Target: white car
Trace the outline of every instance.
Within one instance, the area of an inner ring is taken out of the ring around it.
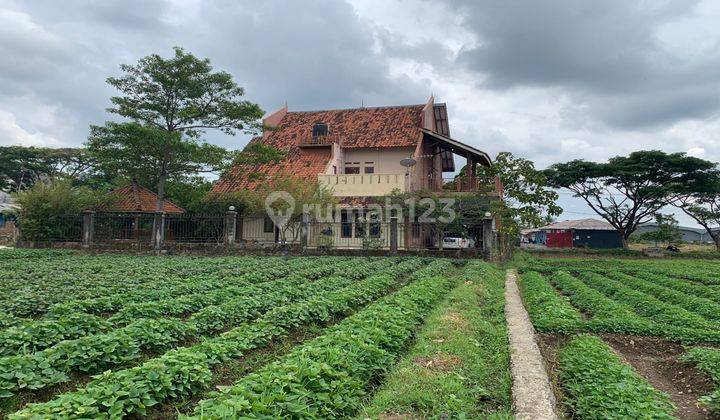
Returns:
[[[475,240],[471,239],[456,237],[444,237],[442,243],[444,249],[452,249],[471,248],[475,247]]]

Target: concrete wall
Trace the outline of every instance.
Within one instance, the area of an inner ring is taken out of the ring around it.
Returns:
[[[405,158],[413,156],[414,149],[410,147],[408,148],[385,148],[381,149],[375,148],[344,149],[343,166],[349,162],[358,162],[361,169],[361,174],[364,173],[364,167],[373,165],[375,174],[406,174],[406,168],[400,165],[400,161]],[[342,173],[345,173],[344,168]],[[371,164],[365,162],[372,162]]]

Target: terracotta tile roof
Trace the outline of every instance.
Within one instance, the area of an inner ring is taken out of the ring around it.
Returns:
[[[269,163],[254,165],[243,164],[234,166],[215,183],[211,193],[224,193],[250,189],[254,189],[274,176],[284,174],[308,181],[317,181],[317,174],[324,172],[330,157],[330,150],[324,149],[307,149],[294,148],[287,152],[284,159],[277,163],[273,162]]]
[[[130,185],[113,190],[110,195],[113,199],[112,203],[104,210],[118,212],[154,212],[156,208],[157,194],[148,189],[141,186],[135,183],[131,183]],[[166,213],[184,213],[185,210],[165,198],[163,209]]]
[[[329,135],[342,137],[343,147],[350,148],[377,147],[404,147],[415,146],[420,139],[421,113],[424,105],[347,109],[320,111],[288,112],[280,121],[279,129],[270,136],[269,143],[281,149],[298,145],[301,139],[311,138],[313,125],[319,122],[327,124]]]
[[[287,153],[282,162],[256,165],[237,165],[226,172],[214,186],[211,193],[221,193],[255,188],[266,179],[283,172],[301,179],[316,180],[317,174],[324,172],[331,157],[330,148],[299,148],[300,141],[309,141],[312,137],[313,124],[321,122],[327,124],[329,135],[341,139],[343,148],[353,148],[376,147],[382,148],[399,147],[414,147],[421,139],[422,108],[426,105],[409,105],[404,106],[347,109],[320,111],[287,112],[278,123],[277,128],[264,138],[257,138],[252,141],[260,141]]]

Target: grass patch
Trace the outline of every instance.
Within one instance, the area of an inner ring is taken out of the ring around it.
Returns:
[[[675,408],[666,395],[654,388],[630,366],[623,363],[614,353],[612,349],[599,338],[591,335],[579,335],[572,339],[559,355],[560,370],[559,375],[561,385],[565,393],[564,403],[577,418],[590,419],[635,418],[671,419]]]
[[[472,262],[464,269],[463,280],[427,318],[418,335],[416,343],[394,368],[371,400],[366,405],[359,417],[386,418],[434,418],[446,415],[452,418],[511,418],[511,380],[509,368],[509,355],[506,326],[504,316],[504,273],[484,263]]]

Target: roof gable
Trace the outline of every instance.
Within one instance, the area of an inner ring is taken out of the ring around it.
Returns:
[[[301,139],[312,137],[312,128],[315,123],[324,123],[328,125],[329,135],[341,137],[343,147],[350,148],[389,147],[415,147],[420,139],[419,129],[421,128],[423,105],[347,109],[319,111],[287,112],[280,121],[276,129],[266,138],[266,142],[284,150],[299,146]]]
[[[114,199],[104,210],[118,212],[155,212],[158,197],[156,193],[135,183],[132,183],[124,187],[113,190],[109,195]],[[164,199],[163,211],[167,213],[185,213],[184,209],[168,200]]]

